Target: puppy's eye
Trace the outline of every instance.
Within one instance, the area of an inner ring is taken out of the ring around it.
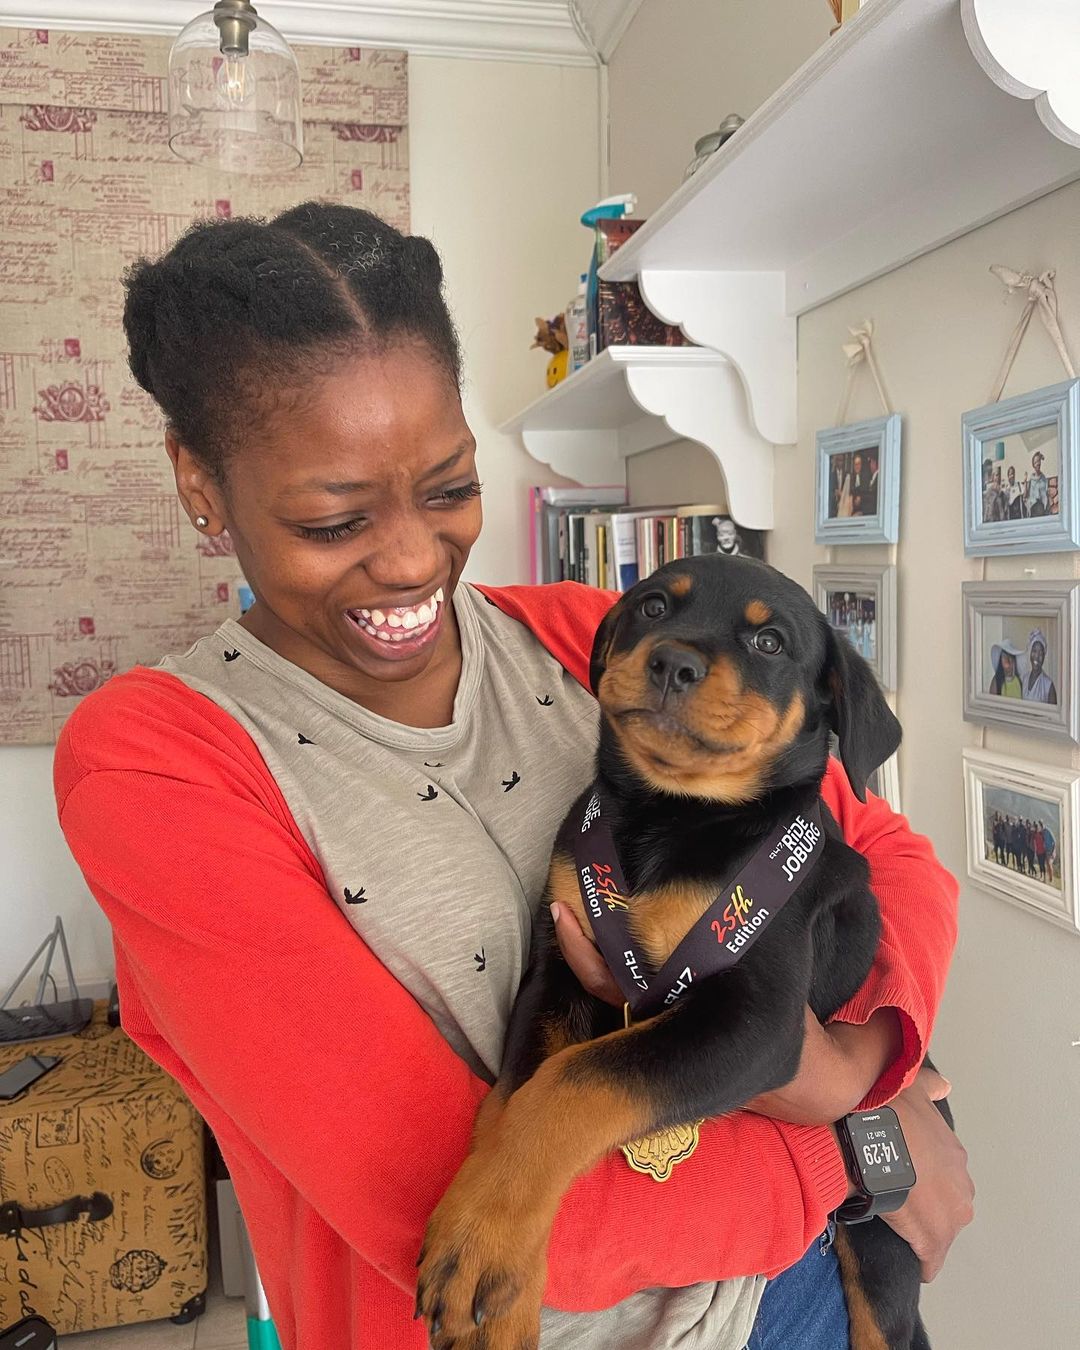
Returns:
[[[659,594],[651,594],[644,599],[640,606],[640,612],[646,619],[657,619],[664,616],[667,612],[668,606],[665,597]]]
[[[765,654],[772,655],[780,653],[783,649],[783,640],[781,635],[775,628],[764,628],[755,633],[752,639],[752,645],[758,650]]]

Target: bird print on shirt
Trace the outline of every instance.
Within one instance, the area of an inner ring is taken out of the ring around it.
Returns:
[[[501,784],[503,788],[504,792],[508,792],[514,788],[521,780],[520,776],[516,770],[512,772],[512,775],[509,780],[501,780]]]
[[[224,651],[224,660],[228,663],[236,660],[240,655],[239,650],[235,649],[233,651]]]
[[[360,887],[354,894],[347,886],[343,892],[345,900],[347,904],[359,904],[366,903],[367,899],[364,887]]]
[[[444,767],[443,762],[432,762],[424,761],[424,766],[434,768]]]
[[[548,707],[553,705],[553,698],[548,694],[542,697],[535,696],[538,704],[543,707]]]
[[[298,744],[303,745],[311,745],[316,744],[308,738],[302,733],[298,733]]]
[[[438,792],[434,785],[428,784],[426,793],[416,793],[421,800],[428,801],[432,801],[437,798]]]
[[[480,953],[475,953],[473,958],[477,964],[476,968],[478,974],[486,971],[486,955],[485,948],[481,947]]]

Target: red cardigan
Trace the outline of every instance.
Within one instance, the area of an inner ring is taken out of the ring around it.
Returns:
[[[124,1026],[134,1041],[178,1080],[214,1132],[232,1173],[284,1350],[423,1350],[426,1332],[412,1317],[416,1258],[425,1222],[465,1154],[474,1114],[487,1089],[447,1045],[429,1018],[368,950],[328,895],[320,869],[250,736],[216,704],[164,673],[137,667],[82,702],[56,746],[55,784],[62,828],[91,890],[112,923]],[[673,1286],[783,1269],[801,1256],[846,1192],[845,1174],[831,1131],[737,1113],[706,1125],[696,1157],[661,1187],[611,1157],[575,1184],[562,1205],[551,1240],[547,1303],[570,1311],[604,1308],[646,1286]],[[822,789],[848,840],[868,857],[885,924],[880,953],[863,989],[838,1016],[859,1023],[882,1005],[900,1010],[904,1048],[867,1101],[886,1101],[913,1077],[929,1039],[955,938],[956,886],[923,840],[876,798],[862,806],[834,764]],[[568,584],[484,590],[491,601],[527,625],[571,673],[584,683],[593,633],[612,596]]]

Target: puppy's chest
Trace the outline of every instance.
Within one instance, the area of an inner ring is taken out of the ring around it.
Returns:
[[[714,884],[679,880],[662,885],[642,888],[629,899],[626,912],[628,925],[636,944],[654,968],[661,967],[683,938],[717,898],[718,890]],[[573,912],[585,934],[591,933],[591,924],[581,892],[578,869],[570,855],[557,850],[552,860],[549,881],[549,897]]]
[[[655,970],[662,966],[684,937],[713,904],[719,893],[717,885],[710,882],[676,880],[653,888],[644,888],[634,895],[628,909],[628,922],[631,932]]]

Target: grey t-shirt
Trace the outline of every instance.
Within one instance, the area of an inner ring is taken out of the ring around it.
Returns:
[[[434,1020],[443,1036],[476,1073],[493,1082],[498,1070],[511,1007],[528,960],[532,921],[542,896],[552,842],[563,814],[591,777],[599,729],[596,702],[527,629],[463,583],[453,598],[462,641],[462,670],[450,725],[429,730],[404,726],[369,712],[270,650],[232,620],[179,657],[166,658],[159,667],[217,703],[252,735],[322,869],[332,897],[370,948]],[[674,1289],[646,1289],[605,1312],[576,1315],[544,1309],[542,1350],[741,1350],[747,1340],[765,1280],[753,1278]]]

